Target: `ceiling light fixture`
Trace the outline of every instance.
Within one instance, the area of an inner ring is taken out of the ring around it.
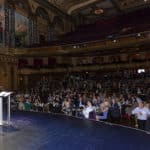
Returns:
[[[114,39],[113,42],[116,43],[118,41]]]
[[[136,35],[139,37],[142,35],[139,33]]]
[[[104,13],[104,10],[102,9],[97,9],[93,12],[97,15],[99,15]]]

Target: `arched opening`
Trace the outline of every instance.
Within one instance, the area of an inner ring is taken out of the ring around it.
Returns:
[[[53,20],[53,28],[54,26],[53,30],[54,34],[53,32],[54,36],[54,38],[57,39],[59,39],[59,35],[60,37],[64,32],[64,23],[62,19],[61,20],[60,16],[55,16]]]
[[[24,47],[29,45],[29,21],[28,17],[30,13],[30,8],[28,2],[26,2],[22,0],[16,0],[15,3],[15,21],[14,19],[15,23],[15,46],[18,47]]]
[[[38,7],[36,11],[37,23],[37,31],[40,45],[41,44],[42,44],[48,41],[49,41],[49,33],[50,35],[49,30],[49,23],[50,25],[49,21],[50,23],[49,18],[49,16],[47,12],[44,8]]]

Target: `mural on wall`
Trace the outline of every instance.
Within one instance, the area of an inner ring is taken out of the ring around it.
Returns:
[[[4,23],[5,19],[4,12],[3,4],[4,3],[0,2],[0,46],[2,46],[4,39]]]
[[[28,39],[28,31],[29,19],[26,17],[16,12],[15,15],[15,43],[16,47],[22,47],[27,46],[29,42]]]

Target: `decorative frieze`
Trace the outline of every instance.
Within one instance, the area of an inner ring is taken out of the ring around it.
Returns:
[[[6,63],[17,64],[18,62],[17,58],[11,56],[5,55],[0,55],[0,62]]]

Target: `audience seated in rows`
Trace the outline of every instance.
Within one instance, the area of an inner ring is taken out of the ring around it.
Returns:
[[[111,75],[104,80],[104,78],[95,80],[96,77],[91,77],[87,75],[66,75],[63,80],[59,81],[49,80],[45,78],[38,82],[36,86],[24,93],[16,93],[15,98],[18,104],[18,109],[22,111],[50,112],[55,113],[59,113],[67,115],[72,116],[100,121],[107,121],[119,124],[123,124],[134,127],[138,124],[139,129],[150,129],[149,124],[147,128],[146,123],[142,126],[139,122],[139,115],[143,115],[146,113],[140,113],[135,110],[136,106],[138,110],[142,110],[140,105],[138,109],[138,104],[143,103],[144,111],[146,106],[147,114],[145,119],[146,121],[149,115],[149,110],[150,90],[148,76],[149,72],[142,75],[135,74],[137,73],[131,75],[126,72],[124,77],[121,73],[113,75],[115,74],[111,73]],[[138,120],[135,122],[133,115],[136,115]]]

